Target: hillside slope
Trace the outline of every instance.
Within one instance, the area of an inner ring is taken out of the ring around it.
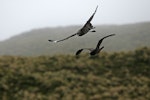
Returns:
[[[0,56],[0,100],[150,100],[150,48],[145,47],[128,52],[121,52],[113,53],[101,52],[100,56],[94,57],[90,57],[87,55],[82,55],[77,59],[72,55],[43,56],[33,57],[28,57],[6,56]]]
[[[1,42],[0,43],[0,55],[31,55],[29,56],[36,55],[49,55],[61,53],[74,53],[79,49],[83,47],[85,48],[90,47],[90,48],[95,47],[99,39],[103,38],[102,37],[112,33],[116,34],[117,35],[108,39],[104,40],[103,45],[105,46],[104,50],[107,51],[115,51],[130,50],[144,46],[150,46],[150,22],[141,23],[122,25],[106,25],[96,26],[96,33],[89,33],[81,37],[76,36],[72,38],[57,44],[52,43],[48,42],[48,39],[61,39],[67,36],[75,33],[81,26],[71,26],[65,27],[47,28],[32,30],[28,32],[25,32],[20,35],[15,36],[5,41]]]

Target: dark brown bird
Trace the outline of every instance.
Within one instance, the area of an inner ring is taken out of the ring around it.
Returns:
[[[113,36],[116,34],[111,34],[107,36],[106,36],[99,40],[99,41],[95,49],[91,48],[85,48],[79,49],[76,53],[76,55],[78,55],[84,50],[89,50],[90,51],[90,55],[95,55],[99,53],[104,47],[103,45],[100,49],[100,46],[103,40],[108,37]]]
[[[97,10],[98,6],[97,6],[94,13],[92,15],[88,20],[84,26],[76,33],[63,39],[59,40],[47,40],[50,42],[54,42],[55,43],[63,41],[68,39],[76,35],[81,36],[89,32],[90,30],[96,28],[92,26],[94,25],[91,24],[91,20],[92,20]],[[97,32],[94,30],[90,31],[93,32]]]

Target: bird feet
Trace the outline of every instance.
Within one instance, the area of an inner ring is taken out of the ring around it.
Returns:
[[[95,30],[91,30],[93,31],[89,31],[92,32],[97,32]]]

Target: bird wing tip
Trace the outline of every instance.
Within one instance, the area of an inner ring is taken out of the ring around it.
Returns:
[[[57,41],[55,40],[49,40],[47,41],[57,43]]]
[[[95,7],[98,8],[98,5]]]
[[[80,54],[83,50],[84,49],[80,49],[76,52],[76,56]]]

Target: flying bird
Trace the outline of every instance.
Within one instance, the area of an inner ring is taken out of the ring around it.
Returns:
[[[49,42],[54,42],[54,43],[60,42],[68,39],[74,36],[77,35],[77,36],[81,36],[89,32],[89,31],[91,32],[96,32],[95,30],[92,30],[92,29],[94,29],[95,27],[93,27],[93,25],[91,24],[91,21],[93,18],[97,10],[98,6],[96,7],[95,11],[92,15],[84,25],[82,28],[77,31],[77,33],[74,34],[65,38],[60,40],[48,40]],[[90,31],[91,30],[91,31]]]
[[[76,55],[78,55],[84,50],[89,50],[90,51],[90,55],[95,55],[99,53],[104,47],[103,45],[100,49],[100,46],[103,40],[108,37],[113,36],[116,34],[111,34],[109,35],[104,37],[100,39],[95,49],[91,48],[85,48],[79,49],[76,53]]]

